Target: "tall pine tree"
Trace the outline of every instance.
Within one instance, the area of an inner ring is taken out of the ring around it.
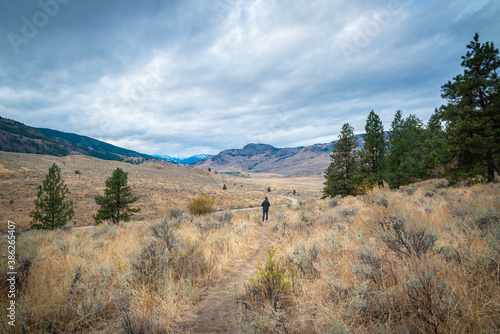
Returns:
[[[130,204],[134,203],[138,198],[132,195],[130,188],[127,184],[128,182],[128,174],[118,167],[113,173],[112,176],[107,179],[105,183],[106,187],[104,192],[104,196],[95,196],[95,203],[101,206],[96,215],[92,216],[97,224],[101,224],[104,220],[110,219],[114,224],[118,224],[121,221],[129,221],[132,215],[140,211],[140,209],[130,207]]]
[[[354,129],[347,123],[343,125],[338,141],[335,144],[331,157],[332,161],[325,173],[326,182],[324,183],[323,198],[329,197],[355,195],[360,183],[359,167],[358,154],[356,149],[358,144],[354,134]]]
[[[409,183],[417,177],[422,177],[422,169],[421,165],[422,151],[421,145],[423,137],[423,124],[415,115],[411,115],[407,118],[403,119],[401,110],[398,110],[392,123],[388,140],[389,144],[386,160],[386,169],[385,178],[393,189]]]
[[[493,42],[479,43],[479,34],[475,34],[474,39],[467,46],[468,50],[461,63],[465,73],[458,75],[451,81],[442,86],[442,97],[448,99],[448,104],[441,107],[443,119],[446,123],[446,129],[448,141],[448,148],[452,157],[451,163],[452,167],[447,173],[447,177],[452,184],[481,174],[490,182],[494,180],[495,172],[500,173],[500,96],[499,92],[500,82],[498,72],[500,65],[499,50],[495,48]]]
[[[363,135],[364,143],[362,151],[360,152],[362,167],[362,172],[366,177],[365,181],[372,185],[381,184],[382,182],[382,173],[385,154],[386,143],[385,139],[384,128],[379,116],[372,110],[367,118],[365,129],[365,135]]]
[[[441,123],[441,115],[437,109],[430,118],[426,126],[424,133],[422,147],[422,157],[421,164],[423,172],[426,176],[435,177],[440,177],[440,172],[436,171],[438,167],[442,167],[446,159],[447,152],[446,149],[446,136]]]
[[[403,138],[403,130],[404,120],[402,116],[402,111],[398,110],[395,115],[393,120],[391,124],[390,131],[388,139],[388,152],[385,164],[386,168],[385,173],[385,178],[389,184],[393,187],[399,188],[403,181],[399,171],[399,167],[403,159],[404,151],[404,147],[400,144]]]
[[[42,183],[38,188],[37,197],[35,201],[35,209],[29,215],[32,219],[30,223],[31,227],[35,229],[47,229],[52,230],[64,226],[67,222],[71,220],[74,214],[73,203],[71,200],[65,200],[65,195],[69,193],[68,188],[62,179],[60,173],[60,169],[54,162],[53,165],[49,168],[48,173]]]

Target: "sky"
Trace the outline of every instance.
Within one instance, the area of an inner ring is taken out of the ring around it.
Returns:
[[[371,0],[151,0],[147,1],[49,0],[0,1],[0,116],[16,120],[31,126],[81,134],[142,153],[177,156],[218,153],[222,150],[240,148],[249,143],[264,143],[279,147],[293,147],[335,141],[344,123],[352,125],[357,133],[363,133],[367,115],[372,109],[380,116],[387,131],[397,110],[402,110],[405,117],[412,113],[426,123],[434,109],[447,102],[441,98],[441,86],[464,71],[459,63],[475,33],[479,33],[481,42],[491,41],[500,46],[500,0]]]

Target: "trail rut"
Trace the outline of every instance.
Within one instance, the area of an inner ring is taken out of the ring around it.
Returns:
[[[178,325],[174,329],[174,333],[198,334],[221,333],[235,333],[238,314],[238,308],[233,294],[238,290],[243,289],[244,283],[253,275],[256,270],[257,261],[263,253],[265,248],[271,241],[269,237],[270,233],[267,233],[270,225],[266,224],[261,227],[259,234],[259,247],[250,257],[235,264],[234,269],[203,294],[203,301],[192,311],[188,315],[194,318]]]

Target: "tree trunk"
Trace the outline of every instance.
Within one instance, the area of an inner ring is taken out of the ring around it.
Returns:
[[[487,177],[488,183],[493,182],[495,177],[495,170],[493,165],[489,163],[488,166],[488,172]]]

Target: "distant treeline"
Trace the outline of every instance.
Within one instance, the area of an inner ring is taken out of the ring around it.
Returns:
[[[461,58],[464,72],[442,86],[442,96],[449,103],[436,109],[426,125],[415,114],[404,118],[401,110],[397,111],[392,122],[388,135],[384,132],[384,128],[379,116],[372,110],[366,121],[363,147],[359,150],[353,127],[348,124],[344,124],[332,154],[332,161],[325,174],[324,197],[344,196],[360,194],[376,185],[387,182],[393,189],[424,178],[445,177],[451,185],[464,181],[471,183],[495,181],[495,174],[500,174],[500,102],[498,70],[500,66],[499,50],[495,48],[493,42],[480,43],[478,33],[468,46],[467,54]]]

